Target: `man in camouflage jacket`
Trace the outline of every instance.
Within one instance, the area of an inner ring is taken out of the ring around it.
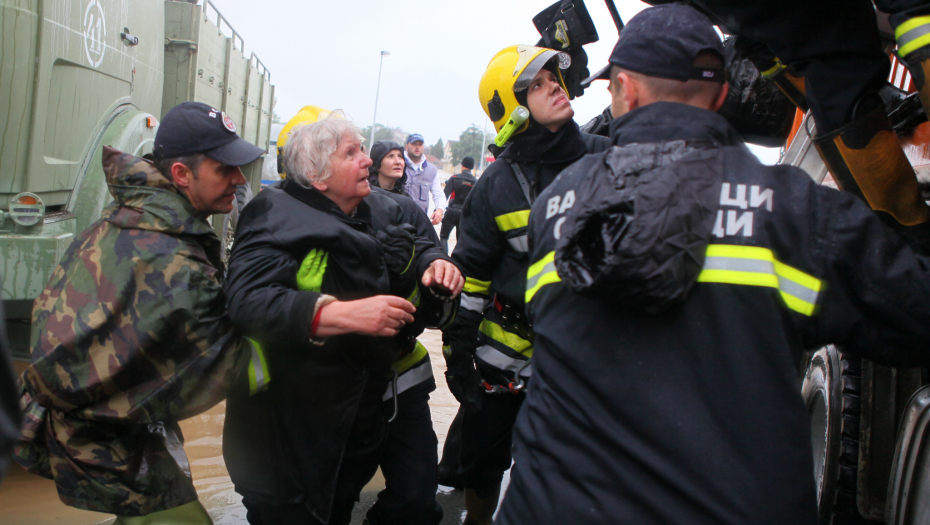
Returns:
[[[15,459],[31,472],[55,480],[61,500],[74,507],[128,517],[149,515],[156,512],[193,513],[196,522],[210,522],[193,487],[178,421],[196,415],[221,401],[247,364],[250,353],[249,341],[236,335],[227,316],[219,240],[205,218],[232,206],[236,186],[246,182],[237,166],[254,160],[264,152],[237,137],[231,118],[203,104],[185,103],[166,114],[155,141],[156,165],[105,146],[102,163],[114,202],[104,210],[103,216],[72,243],[33,309],[31,365],[22,374],[23,435]]]

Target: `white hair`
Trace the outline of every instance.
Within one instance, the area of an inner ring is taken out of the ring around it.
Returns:
[[[341,110],[334,110],[318,121],[297,126],[290,131],[284,153],[284,165],[287,178],[306,188],[310,188],[313,183],[323,182],[334,174],[331,159],[343,139],[348,136],[354,139],[360,135],[358,127],[346,118],[345,113]]]

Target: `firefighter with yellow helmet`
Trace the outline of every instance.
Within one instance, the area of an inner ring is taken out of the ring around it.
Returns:
[[[528,265],[527,226],[530,209],[537,195],[565,168],[585,154],[608,149],[609,139],[580,133],[562,74],[572,63],[567,53],[525,44],[504,48],[491,59],[479,85],[479,102],[498,132],[495,144],[503,150],[480,178],[463,206],[459,238],[452,257],[467,279],[458,315],[442,335],[447,366],[446,378],[451,390],[460,403],[461,449],[458,454],[447,448],[443,463],[459,464],[460,479],[454,483],[465,488],[467,523],[489,524],[497,504],[503,472],[511,466],[511,431],[523,398],[523,386],[530,373],[529,361],[532,356],[534,335],[524,316],[524,293]]]

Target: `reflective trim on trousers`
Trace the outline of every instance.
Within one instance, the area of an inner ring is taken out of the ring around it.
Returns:
[[[432,379],[433,375],[431,362],[427,359],[424,363],[408,370],[398,377],[397,389],[398,395],[407,390],[415,386]],[[390,400],[393,396],[392,385],[388,384],[387,390],[383,397],[383,401]]]
[[[500,370],[506,370],[515,373],[522,368],[521,377],[529,377],[532,375],[532,366],[523,367],[527,364],[528,358],[519,359],[510,357],[489,345],[485,345],[478,348],[476,352],[476,358],[489,365]]]
[[[528,358],[532,357],[533,347],[533,343],[515,334],[504,329],[500,324],[485,318],[479,326],[479,332],[492,340],[500,343],[516,353],[522,354]]]
[[[778,290],[789,309],[811,317],[815,313],[818,296],[823,286],[822,281],[816,278],[776,260],[770,249],[758,247],[731,245],[712,245],[708,246],[704,267],[698,278],[698,282],[715,283],[770,287]]]

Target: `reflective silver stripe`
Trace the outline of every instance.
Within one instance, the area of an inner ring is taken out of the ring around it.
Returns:
[[[930,33],[930,24],[922,24],[904,33],[897,38],[897,44],[903,55],[906,55],[915,50],[909,48],[909,44],[922,37]],[[918,45],[917,47],[923,47]]]
[[[397,390],[398,394],[433,378],[433,372],[431,363],[428,358],[423,363],[408,370],[399,376],[397,383]],[[392,386],[390,383],[383,397],[384,401],[391,399],[393,397]]]
[[[526,253],[524,252],[528,252],[528,239],[527,235],[523,235],[508,239],[508,242],[515,251]]]
[[[723,270],[770,274],[775,274],[775,270],[773,262],[767,260],[709,256],[705,259],[704,270]]]
[[[535,288],[539,280],[548,273],[556,271],[556,267],[554,261],[548,263],[535,275],[527,280],[527,290],[531,290]]]
[[[775,275],[778,280],[778,288],[783,292],[793,296],[808,303],[815,304],[818,296],[818,291],[810,289],[780,275],[777,271],[774,263],[766,260],[725,257],[706,257],[704,269],[711,270],[722,270],[746,272]]]
[[[464,292],[461,296],[460,306],[464,309],[479,313],[483,312],[489,301],[489,299],[485,297],[475,296]]]
[[[480,359],[487,364],[501,370],[505,370],[515,372],[521,368],[526,363],[527,359],[518,359],[510,357],[489,345],[485,345],[478,348],[476,352],[476,357]]]
[[[819,292],[803,286],[790,280],[778,275],[779,287],[780,291],[795,297],[807,303],[816,304]]]

